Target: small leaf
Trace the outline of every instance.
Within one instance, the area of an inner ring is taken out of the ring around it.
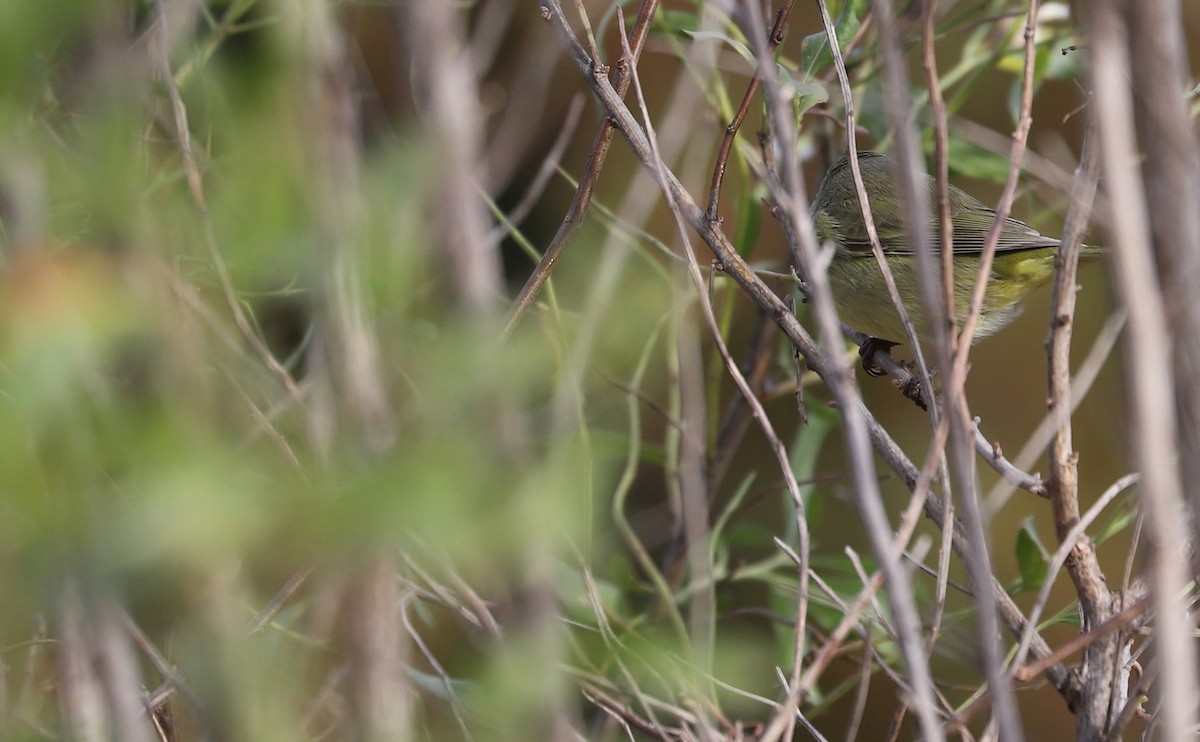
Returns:
[[[1126,528],[1136,520],[1137,515],[1136,510],[1127,503],[1125,503],[1114,512],[1094,538],[1094,543],[1098,546],[1108,539]]]
[[[1027,518],[1017,535],[1016,544],[1016,553],[1018,566],[1022,579],[1022,588],[1031,591],[1039,590],[1045,581],[1048,571],[1048,565],[1045,551],[1037,536],[1033,516]]]
[[[804,81],[797,80],[781,65],[777,65],[780,89],[781,93],[791,99],[796,109],[794,114],[798,117],[814,106],[829,100],[829,94],[825,86],[810,80]]]
[[[833,60],[830,50],[826,33],[822,31],[808,35],[801,41],[801,68],[809,73],[827,66]]]
[[[669,10],[661,10],[655,16],[655,22],[653,30],[657,33],[672,35],[681,35],[693,32],[700,27],[699,17],[694,13],[689,11]]]
[[[1003,183],[1007,177],[1009,166],[1008,158],[954,138],[949,141],[949,169],[956,175],[998,183]]]
[[[826,33],[822,31],[805,37],[801,45],[801,68],[808,75],[830,64],[833,58]],[[842,12],[833,24],[838,41],[839,48],[843,49],[858,32],[866,7],[866,0],[852,0],[843,7]]]
[[[735,237],[735,244],[740,255],[745,258],[750,256],[757,242],[761,224],[761,208],[756,188],[746,186],[743,190],[743,196],[739,200],[737,206],[737,217]]]
[[[716,32],[706,31],[692,31],[686,30],[682,32],[696,41],[717,41],[725,44],[730,47],[751,64],[756,65],[755,55],[746,44],[727,35]]]

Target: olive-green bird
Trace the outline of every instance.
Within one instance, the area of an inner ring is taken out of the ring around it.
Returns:
[[[888,346],[905,342],[907,337],[871,248],[847,157],[842,157],[824,176],[810,210],[819,240],[833,242],[836,248],[828,273],[841,321]],[[1019,302],[1038,287],[1051,281],[1059,240],[1045,236],[1019,220],[1007,217],[1003,222],[980,317],[972,340],[977,341],[998,331],[1020,313]],[[928,340],[931,334],[923,316],[921,290],[913,247],[907,241],[896,181],[896,165],[889,157],[870,151],[860,151],[858,159],[877,232],[900,296],[921,340]],[[953,315],[957,327],[961,328],[968,311],[986,237],[996,212],[955,186],[948,187],[953,234]],[[929,191],[929,228],[935,256],[939,250],[941,229],[936,215],[937,191],[935,179],[925,175]],[[1085,247],[1083,255],[1100,255],[1099,248]]]

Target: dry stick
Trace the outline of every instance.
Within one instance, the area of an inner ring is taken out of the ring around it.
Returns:
[[[572,100],[564,119],[559,133],[526,190],[516,205],[505,217],[505,224],[496,226],[489,235],[490,244],[498,245],[505,236],[516,229],[525,219],[541,197],[557,169],[578,125],[584,106],[584,96],[578,93]]]
[[[629,725],[631,724],[644,732],[654,735],[659,739],[672,739],[674,735],[668,734],[668,731],[656,722],[652,722],[641,718],[628,706],[617,699],[594,687],[583,689],[583,694],[590,702],[622,724],[632,740],[636,738],[630,733]]]
[[[1173,579],[1195,578],[1200,567],[1196,550],[1200,532],[1200,459],[1194,453],[1200,449],[1200,304],[1195,299],[1200,286],[1200,209],[1200,144],[1186,91],[1192,84],[1180,2],[1154,1],[1122,4],[1128,29],[1130,89],[1136,91],[1135,120],[1142,149],[1137,160],[1143,175],[1154,260],[1164,299],[1165,319],[1171,335],[1168,353],[1154,360],[1173,366],[1179,481],[1192,510],[1163,489],[1149,496],[1157,499],[1146,520],[1152,548],[1152,562],[1175,560]],[[1197,671],[1196,613],[1191,605],[1191,642],[1176,656],[1172,639],[1180,639],[1181,616],[1171,617],[1171,632],[1159,633],[1164,618],[1156,618],[1156,639],[1171,657],[1162,669],[1163,687],[1168,689],[1163,705],[1191,696],[1191,705],[1174,710],[1177,716],[1165,726],[1168,734],[1176,724],[1190,725],[1193,736],[1200,728],[1200,678]],[[1177,670],[1173,663],[1191,661],[1191,667]],[[1166,579],[1155,585],[1164,599]],[[1188,539],[1178,544],[1171,537]]]
[[[1116,613],[1087,633],[1076,636],[1050,655],[1013,671],[1014,677],[1021,681],[1027,681],[1044,671],[1047,664],[1063,660],[1081,649],[1095,644],[1108,635],[1125,627],[1147,611],[1150,605],[1150,597],[1143,597],[1124,609]]]
[[[863,218],[872,251],[883,276],[891,300],[904,328],[907,341],[914,354],[922,387],[928,394],[932,394],[932,384],[923,352],[914,326],[903,303],[879,238],[858,160],[857,136],[853,93],[849,80],[839,42],[825,0],[818,0],[818,5],[844,100],[848,151],[848,159],[855,186],[855,192]],[[937,419],[935,410],[932,419],[935,423]]]
[[[932,121],[934,128],[934,161],[940,241],[938,248],[941,260],[942,293],[938,320],[945,322],[954,304],[953,225],[950,209],[948,165],[948,126],[946,108],[937,67],[934,43],[937,0],[929,0],[924,7],[922,35],[922,65],[925,72]],[[945,609],[952,536],[949,528],[942,527],[941,532],[934,610],[930,622],[927,650],[931,654],[940,632]],[[956,338],[950,325],[935,328],[937,343],[952,352]],[[939,470],[942,476],[943,497],[947,512],[953,514],[952,490],[946,469],[943,465]],[[932,300],[932,287],[922,281],[922,288],[927,308],[939,303]],[[934,450],[943,462],[946,440],[935,440]],[[923,279],[930,279],[927,257],[922,272]],[[938,434],[944,429],[949,432],[944,416],[938,427]]]
[[[1056,409],[1048,412],[1030,435],[1013,461],[1019,469],[1031,464],[1049,447],[1053,439],[1060,416],[1073,414],[1093,385],[1114,349],[1127,320],[1127,312],[1119,307],[1108,319],[1095,338],[1093,344],[1071,382],[1072,392],[1069,409]],[[987,506],[993,514],[1001,508],[1015,489],[1010,482],[1002,481],[996,484],[986,497]],[[1048,497],[1048,493],[1043,491],[1038,496]]]
[[[875,257],[889,290],[889,294],[905,329],[908,342],[914,348],[924,390],[932,390],[932,385],[921,347],[907,312],[900,298],[889,266],[880,245],[857,160],[856,133],[854,123],[853,96],[839,44],[825,2],[818,1],[846,107],[846,125],[852,175],[855,179],[856,191]],[[914,491],[914,498],[923,497],[936,470],[942,473],[943,491],[949,511],[950,491],[942,462],[947,430],[944,417],[940,418],[935,401],[929,408],[935,433],[935,446],[931,450]],[[950,534],[944,530],[939,560],[942,574],[948,570]],[[941,608],[944,604],[944,579],[939,579],[938,608],[935,612],[935,624],[940,622]],[[909,384],[903,388],[905,394],[924,407],[913,385]],[[928,316],[934,317],[946,314],[944,306],[927,312]],[[925,645],[931,650],[934,640],[932,631]],[[888,69],[899,69],[899,64],[892,64]],[[924,244],[923,239],[917,238],[916,244]],[[909,219],[919,227],[922,222]],[[930,2],[930,15],[934,3]],[[864,340],[858,340],[860,347]]]
[[[435,177],[437,237],[457,305],[478,318],[491,317],[494,299],[501,293],[501,269],[499,251],[487,239],[487,214],[477,194],[483,136],[483,117],[478,98],[478,81],[470,65],[470,53],[462,49],[465,21],[451,3],[399,3],[400,20],[414,58],[414,80],[420,104],[426,112],[431,143],[437,148],[439,171]],[[330,103],[336,110],[348,108],[349,83],[332,57],[339,42],[333,31],[314,27],[314,34],[327,34],[311,51],[328,81],[313,81],[331,88]],[[338,148],[329,159],[344,171],[338,174],[349,181],[350,146],[347,122],[335,117],[325,133],[330,142],[326,146]],[[333,201],[348,184],[328,179],[326,201]],[[350,325],[359,306],[342,308],[339,324]],[[335,294],[334,298],[347,303],[358,299],[355,286],[347,299]],[[359,338],[352,338],[338,350],[353,350]],[[374,373],[372,359],[364,359],[368,374]],[[330,221],[340,213],[326,216]],[[353,277],[339,282],[349,284]],[[333,26],[331,19],[320,19]],[[335,265],[346,262],[343,256]],[[350,112],[341,110],[342,118]],[[353,372],[353,365],[343,371]]]
[[[1077,290],[1076,281],[1082,238],[1097,189],[1099,174],[1099,163],[1094,125],[1090,117],[1071,195],[1071,202],[1055,264],[1051,315],[1047,345],[1048,405],[1050,414],[1057,423],[1050,449],[1047,487],[1057,534],[1061,544],[1053,564],[1057,567],[1071,555],[1067,568],[1079,600],[1082,627],[1085,631],[1106,621],[1112,616],[1115,606],[1093,542],[1083,534],[1087,518],[1080,520],[1078,468],[1078,455],[1073,449],[1070,417],[1074,402],[1071,385],[1070,351]],[[1079,719],[1078,730],[1106,728],[1113,689],[1110,680],[1121,664],[1119,644],[1122,637],[1118,635],[1086,645],[1079,672],[1084,693],[1074,710]],[[1036,623],[1049,592],[1049,585],[1045,585],[1030,615],[1031,624]],[[1098,513],[1098,506],[1107,499],[1103,497],[1089,510],[1089,514]],[[1015,665],[1022,661],[1025,644],[1023,639]],[[1122,490],[1114,485],[1110,490],[1112,498]]]
[[[982,303],[1003,224],[1011,209],[1025,148],[1032,122],[1031,116],[1035,49],[1035,33],[1039,0],[1030,0],[1025,27],[1024,71],[1020,111],[1011,154],[1008,178],[990,230],[984,244],[970,310],[966,318],[955,354],[947,394],[955,410],[950,413],[952,426],[962,422],[967,412],[964,386],[967,370],[967,356],[982,309]],[[980,591],[980,624],[986,672],[994,702],[994,716],[1000,735],[1006,739],[1021,739],[1022,734],[1012,690],[1004,673],[991,599]],[[986,529],[975,486],[973,468],[955,445],[952,473],[958,478],[965,520],[979,546],[977,561],[967,563],[974,582],[980,585],[986,571],[990,577],[990,566],[986,546]]]
[[[1135,518],[1123,572],[1122,583],[1116,596],[1123,606],[1133,592],[1131,588],[1131,581],[1135,558],[1137,558],[1144,520],[1144,512],[1139,509]],[[1115,692],[1110,694],[1111,705],[1109,719],[1120,718],[1117,707],[1120,702],[1126,705],[1137,695],[1135,690],[1128,687],[1128,671],[1136,660],[1132,655],[1126,656],[1127,643],[1122,649],[1122,659],[1114,668],[1113,682],[1116,683],[1121,675],[1126,676],[1126,686],[1123,694],[1125,698],[1121,699],[1122,694]],[[1147,589],[1147,581],[1139,576],[1136,585],[1136,593],[1143,596]],[[1109,722],[1108,735],[1111,736],[1118,722]],[[1139,648],[1139,654],[1149,648],[1152,642],[1147,641]],[[1143,672],[1138,685],[1146,680],[1147,673]]]
[[[775,199],[799,234],[799,243],[793,246],[798,266],[806,268],[813,291],[814,311],[831,365],[823,375],[842,411],[844,438],[854,482],[855,502],[877,558],[882,565],[901,652],[906,664],[922,733],[928,739],[943,740],[933,701],[932,678],[920,638],[920,620],[911,588],[911,576],[890,547],[891,531],[874,467],[868,418],[852,371],[840,350],[841,333],[827,273],[831,253],[818,246],[810,215],[804,207],[805,192],[793,146],[794,138],[791,114],[779,91],[774,69],[765,58],[766,40],[754,34],[754,42],[763,72],[768,104],[768,120],[782,154],[780,159],[781,183],[768,179]],[[797,702],[795,692],[789,692],[786,714],[777,714],[761,738],[775,740],[793,723],[792,710]],[[749,3],[752,33],[763,26],[758,4]],[[849,159],[860,187],[862,183],[855,152]],[[831,48],[836,44],[836,35],[827,27]],[[859,203],[866,204],[865,191]]]
[[[740,105],[733,119],[727,127],[718,153],[712,177],[707,213],[708,218],[715,221],[718,217],[717,210],[721,187],[734,139],[745,118],[762,82],[761,61],[748,85]],[[785,0],[784,4],[777,13],[768,38],[768,50],[764,57],[770,58],[783,40],[783,30],[794,6],[795,0]]]
[[[630,64],[630,72],[645,126],[647,139],[654,157],[655,173],[659,181],[678,231],[678,236],[687,259],[688,271],[697,290],[702,313],[727,371],[750,407],[779,465],[795,508],[800,550],[799,581],[792,682],[798,681],[803,655],[803,640],[806,633],[808,561],[810,546],[804,503],[786,451],[763,407],[730,354],[722,336],[710,302],[704,288],[704,281],[683,220],[677,204],[672,200],[665,176],[665,166],[658,154],[657,143],[635,64]],[[624,34],[624,26],[622,21],[622,42],[627,56],[632,60],[632,51]]]
[[[465,721],[466,710],[454,686],[452,679],[435,655],[426,644],[420,634],[413,625],[408,612],[410,604],[416,596],[411,592],[407,591],[402,593],[396,608],[399,614],[404,630],[441,681],[454,718],[465,740],[474,740]]]
[[[864,715],[866,703],[868,697],[872,664],[872,654],[873,648],[870,642],[870,623],[865,628],[864,652],[861,661],[861,669],[855,703],[845,737],[846,742],[854,742],[857,738],[857,733]]]
[[[140,682],[128,644],[116,629],[116,613],[119,609],[107,597],[99,596],[90,600],[85,599],[78,578],[69,578],[61,591],[58,610],[60,640],[56,652],[59,669],[57,692],[65,731],[69,736],[88,742],[114,738],[136,742],[150,742],[150,727],[143,717],[144,701],[137,692]]]
[[[1107,506],[1119,495],[1139,480],[1139,474],[1128,474],[1118,480],[1106,490],[1081,518],[1077,519],[1068,531],[1060,537],[1060,545],[1049,562],[1044,580],[1028,617],[1028,622],[1012,662],[1013,668],[1022,665],[1034,630],[1047,604],[1056,575],[1065,564],[1082,556],[1095,560],[1094,550],[1077,549],[1078,544],[1083,543],[1087,529]],[[1108,619],[1112,612],[1110,595],[1105,589],[1103,596],[1107,599],[1103,611],[1084,614],[1084,627],[1096,626]],[[1097,674],[1092,677],[1106,678],[1112,667],[1104,667],[1104,674]],[[1077,568],[1073,565],[1068,565],[1069,572]],[[1107,699],[1103,710],[1107,711]],[[1095,662],[1100,662],[1100,658],[1095,658]],[[1029,679],[1022,675],[1021,680]],[[1081,611],[1083,606],[1081,597]]]
[[[939,366],[944,370],[951,368],[952,348],[947,282],[952,280],[953,270],[948,199],[944,142],[939,163],[939,211],[942,224],[942,281],[938,282],[928,232],[927,192],[919,172],[916,137],[910,122],[907,79],[889,1],[875,0],[874,7],[880,28],[879,37],[884,59],[888,112],[897,137],[902,196],[905,206],[906,226],[917,249],[916,257],[928,325],[933,334]],[[948,422],[949,476],[961,500],[964,521],[977,547],[967,565],[972,583],[979,587],[993,577],[987,544],[987,530],[980,512],[974,462],[970,449],[971,428],[967,403],[961,384],[955,384],[951,374],[951,383],[944,396],[945,415]],[[993,716],[1001,736],[1007,739],[1021,739],[1022,731],[1012,690],[1004,671],[993,597],[987,590],[976,590],[975,596],[979,606],[979,634],[985,674],[993,696]],[[927,41],[926,71],[932,87],[937,91],[936,78],[929,57],[931,44]],[[960,340],[959,353],[969,346],[971,335],[968,330]],[[935,118],[945,138],[944,107]],[[933,18],[926,17],[927,27]]]
[[[192,709],[202,718],[213,718],[199,697],[184,680],[178,669],[161,653],[124,609],[119,609],[119,617],[129,635],[163,678],[164,685],[178,691]],[[153,699],[162,695],[159,690],[150,696]]]
[[[44,617],[40,614],[36,614],[33,618],[35,625],[33,636],[26,642],[29,648],[25,658],[23,677],[20,689],[16,696],[14,708],[24,710],[29,708],[32,702],[32,697],[39,678],[38,668],[42,645],[53,645],[57,642],[48,638],[48,631]],[[25,712],[21,711],[18,715],[31,725],[36,727],[32,719],[28,719]],[[16,649],[14,646],[4,647],[5,651]],[[46,734],[48,738],[54,735]]]
[[[796,348],[802,353],[811,369],[824,379],[834,378],[832,363],[797,319],[736,252],[722,231],[706,219],[703,212],[668,168],[664,173],[670,193],[676,200],[681,214],[715,254],[725,270],[757,305],[769,314]],[[632,115],[621,101],[611,83],[602,75],[595,74],[586,53],[575,38],[556,0],[542,0],[541,11],[568,54],[629,144],[633,153],[646,168],[654,167],[648,143]],[[917,483],[919,472],[900,448],[864,406],[860,398],[852,398],[851,405],[863,418],[876,451],[910,489]],[[992,579],[989,584],[998,604],[1000,614],[1013,631],[1018,631],[1024,626],[1024,617],[998,581]],[[1053,684],[1070,700],[1077,690],[1064,667],[1056,666],[1046,672]],[[956,521],[954,536],[955,550],[966,559],[974,547]],[[925,498],[926,515],[938,525],[946,518],[944,508],[936,498]],[[907,372],[893,359],[881,356],[881,365],[890,375],[903,377]],[[1051,650],[1038,636],[1034,642],[1034,653],[1042,657]]]
[[[734,396],[728,405],[718,428],[715,448],[709,468],[709,489],[714,492],[718,491],[750,424],[751,413],[747,411],[741,396]],[[765,314],[759,312],[748,348],[745,375],[756,396],[761,394],[774,366],[776,337],[772,331],[773,324]]]
[[[315,565],[310,564],[297,572],[292,576],[265,607],[256,615],[251,624],[249,633],[253,635],[265,629],[284,608],[288,602],[292,599],[315,569]]]
[[[1139,679],[1130,692],[1125,704],[1116,715],[1106,735],[1102,742],[1119,742],[1124,739],[1123,731],[1142,708],[1146,698],[1146,693],[1156,679],[1157,673],[1157,668],[1152,667],[1144,669]]]
[[[458,575],[451,573],[450,577],[458,594],[437,580],[408,553],[399,550],[398,555],[406,567],[427,587],[422,588],[413,580],[401,576],[405,589],[417,592],[423,599],[440,605],[457,614],[469,623],[487,632],[492,640],[502,639],[502,632],[498,623],[482,600]],[[433,560],[441,559],[441,555],[427,549]]]
[[[1152,546],[1149,562],[1154,603],[1156,640],[1160,655],[1162,699],[1160,706],[1164,739],[1184,739],[1193,733],[1196,721],[1197,659],[1191,624],[1182,597],[1189,577],[1187,557],[1177,552],[1187,541],[1184,495],[1177,444],[1177,402],[1172,367],[1172,345],[1161,286],[1155,272],[1146,190],[1138,164],[1133,95],[1125,75],[1131,59],[1125,45],[1129,33],[1120,8],[1110,0],[1089,3],[1094,63],[1093,78],[1106,186],[1112,202],[1121,206],[1113,214],[1113,251],[1115,282],[1120,300],[1129,309],[1129,331],[1125,335],[1130,439],[1137,467],[1143,473],[1142,502]]]
[[[889,450],[896,447],[896,443],[879,426],[872,426],[872,433],[877,452],[892,466],[910,488],[916,487],[921,475],[900,452]],[[949,520],[953,525],[952,540],[954,549],[964,561],[970,558],[975,546],[968,537],[960,521],[947,515],[944,503],[936,498],[927,496],[924,505],[926,516],[940,526]],[[989,587],[1001,618],[1007,625],[1012,634],[1020,636],[1028,621],[1001,584],[994,577],[989,580]],[[1069,704],[1073,705],[1079,693],[1079,679],[1061,665],[1053,665],[1045,675]],[[1040,657],[1049,654],[1051,650],[1042,637],[1035,632],[1031,652]],[[905,369],[897,368],[899,363],[885,354],[881,359],[881,367],[891,375],[909,372]]]
[[[856,597],[853,603],[839,606],[843,616],[837,625],[827,638],[824,644],[814,655],[804,675],[797,684],[791,687],[791,693],[800,699],[804,699],[832,660],[836,657],[847,636],[859,623],[859,619],[868,604],[872,602],[875,594],[883,585],[883,572],[876,572]],[[775,543],[787,554],[791,550],[777,538]]]
[[[964,323],[952,371],[951,389],[962,389],[967,371],[967,356],[982,310],[983,299],[991,272],[994,257],[1004,222],[1010,213],[1032,122],[1032,93],[1034,72],[1035,34],[1039,0],[1030,0],[1025,29],[1024,71],[1020,109],[1017,128],[1013,135],[1012,149],[1009,156],[1010,164],[1007,180],[995,212],[994,219],[983,246],[970,310]]]
[[[824,645],[814,653],[814,657],[799,686],[792,690],[801,700],[805,699],[830,662],[840,654],[843,643],[851,630],[856,628],[863,637],[864,642],[870,645],[868,627],[861,625],[859,620],[868,603],[873,604],[877,617],[887,634],[894,639],[895,630],[886,620],[886,616],[877,603],[876,594],[883,584],[883,572],[879,571],[869,577],[863,577],[864,586],[851,604],[847,604],[814,572],[812,576],[813,582],[818,585],[843,613],[838,625],[827,637]],[[887,664],[872,646],[871,652],[876,658],[882,671],[899,687],[903,688],[906,684]],[[796,555],[776,537],[775,542],[783,552],[795,561]]]
[[[547,249],[510,308],[501,335],[502,339],[507,338],[534,302],[569,242],[582,225],[594,192],[594,188],[607,157],[615,129],[612,121],[605,115],[596,131],[588,158],[581,173],[574,197],[559,228]],[[631,59],[622,58],[618,63],[613,85],[620,98],[624,97],[630,82],[629,67],[636,64],[640,56],[658,0],[641,0],[629,46],[635,51]]]
[[[1163,289],[1172,336],[1172,354],[1177,400],[1179,449],[1185,452],[1200,451],[1200,349],[1200,302],[1195,300],[1200,286],[1200,208],[1200,140],[1197,136],[1194,95],[1183,93],[1195,84],[1189,63],[1180,1],[1154,0],[1124,5],[1129,29],[1131,88],[1137,91],[1138,104],[1133,111],[1144,158],[1140,162],[1146,182],[1151,232],[1158,276]],[[1181,480],[1189,484],[1187,494],[1191,506],[1189,536],[1193,541],[1187,548],[1195,550],[1200,528],[1200,457],[1186,454],[1180,462]],[[1192,553],[1193,567],[1200,567],[1196,551]]]

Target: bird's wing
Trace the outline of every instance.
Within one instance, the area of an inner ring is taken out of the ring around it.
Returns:
[[[976,254],[982,251],[996,215],[994,210],[987,208],[958,209],[953,215],[954,225],[954,253],[959,254]],[[1059,240],[1043,235],[1028,225],[1011,217],[1006,217],[1002,224],[996,250],[1000,252],[1055,246],[1059,244]],[[940,234],[940,228],[935,223],[934,230],[935,234]]]
[[[982,251],[996,213],[990,209],[959,210],[954,215],[953,249],[956,254],[978,254]],[[1059,245],[1059,240],[1045,236],[1023,222],[1009,217],[1004,220],[997,245],[997,252],[1002,252]],[[891,219],[886,216],[876,219],[876,229],[885,254],[910,255],[914,253],[902,222],[897,219]],[[835,238],[841,247],[853,254],[870,255],[871,245],[865,230],[847,229],[847,225],[840,225],[834,232]],[[940,225],[936,220],[932,220],[929,227],[935,253],[940,249]]]

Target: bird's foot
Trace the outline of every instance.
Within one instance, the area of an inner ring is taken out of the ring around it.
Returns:
[[[890,349],[900,344],[895,342],[873,337],[869,337],[859,348],[859,353],[863,368],[870,376],[877,377],[885,376],[885,372],[875,360],[877,355],[881,353],[890,357]]]

